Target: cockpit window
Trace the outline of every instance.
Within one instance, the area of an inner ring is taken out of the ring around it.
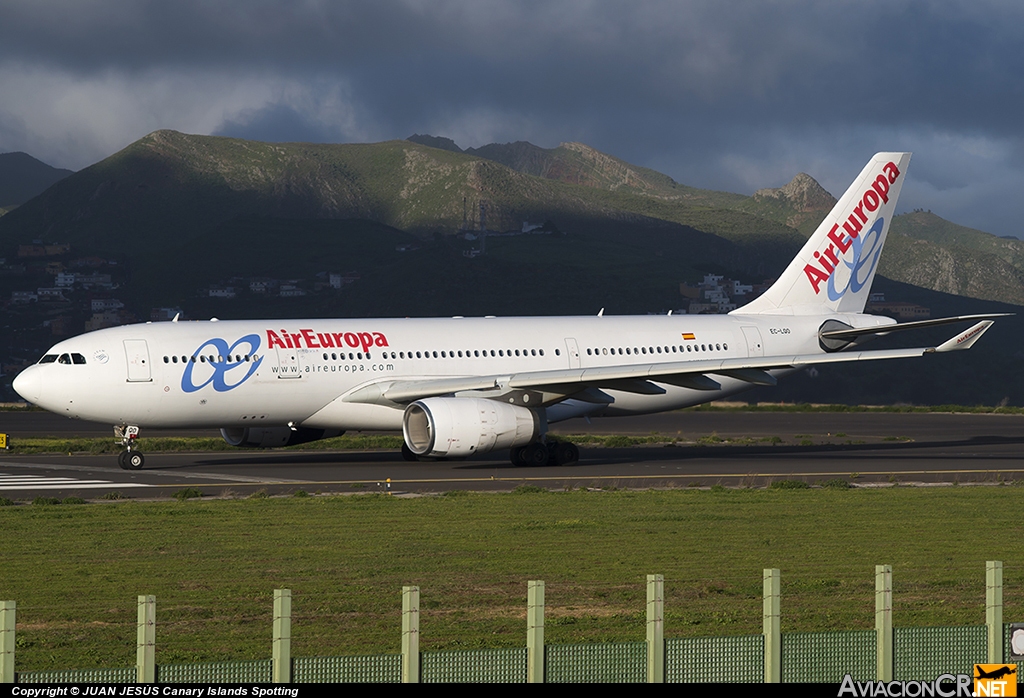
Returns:
[[[78,353],[72,353],[71,356],[73,364],[80,365],[86,363],[86,359],[82,354]]]
[[[58,364],[71,364],[71,359],[69,354],[61,354],[58,360]]]
[[[40,359],[38,363],[41,364],[53,363],[53,362],[57,361],[58,355],[54,354],[47,354]]]

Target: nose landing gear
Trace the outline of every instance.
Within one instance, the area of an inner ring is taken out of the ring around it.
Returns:
[[[140,451],[135,448],[135,440],[139,437],[140,427],[131,425],[119,425],[114,427],[114,436],[119,439],[121,444],[125,449],[118,454],[118,464],[122,469],[129,470],[141,470],[146,462],[144,456]]]

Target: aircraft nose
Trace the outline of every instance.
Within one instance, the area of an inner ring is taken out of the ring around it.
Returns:
[[[40,374],[40,370],[38,366],[32,365],[22,371],[14,380],[12,386],[17,393],[29,402],[37,403],[41,392],[42,378]]]

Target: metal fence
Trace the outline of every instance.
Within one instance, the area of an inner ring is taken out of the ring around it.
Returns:
[[[986,625],[956,627],[892,628],[891,567],[876,567],[876,613],[874,630],[780,633],[780,571],[764,570],[763,633],[728,637],[664,638],[663,578],[658,574],[647,577],[647,642],[553,645],[544,644],[544,582],[530,581],[528,589],[527,646],[518,648],[419,652],[419,588],[403,588],[402,654],[296,658],[291,657],[291,595],[289,590],[275,590],[272,659],[250,661],[156,665],[156,600],[150,596],[139,596],[136,667],[68,671],[14,672],[15,640],[15,603],[0,601],[0,682],[37,683],[306,683],[413,682],[436,683],[580,683],[591,682],[752,683],[769,681],[839,683],[848,675],[855,681],[933,680],[942,674],[971,674],[975,663],[1002,663],[1009,654],[1011,625],[1002,623],[1002,563],[989,562],[986,575]]]

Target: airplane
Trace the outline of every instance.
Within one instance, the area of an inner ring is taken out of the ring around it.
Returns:
[[[111,423],[124,448],[117,460],[124,469],[141,469],[146,459],[135,443],[142,427],[219,428],[227,443],[242,447],[278,447],[332,437],[348,430],[401,430],[406,460],[470,457],[505,448],[516,465],[574,464],[580,453],[572,443],[546,439],[547,425],[571,418],[631,415],[669,411],[727,397],[813,365],[915,357],[971,348],[1001,314],[972,315],[902,323],[863,312],[911,155],[907,153],[875,154],[775,283],[763,295],[726,315],[519,317],[217,321],[143,323],[99,330],[60,342],[14,379],[13,388],[29,402],[71,418]],[[938,346],[862,351],[863,342],[891,332],[972,320],[971,327]]]

